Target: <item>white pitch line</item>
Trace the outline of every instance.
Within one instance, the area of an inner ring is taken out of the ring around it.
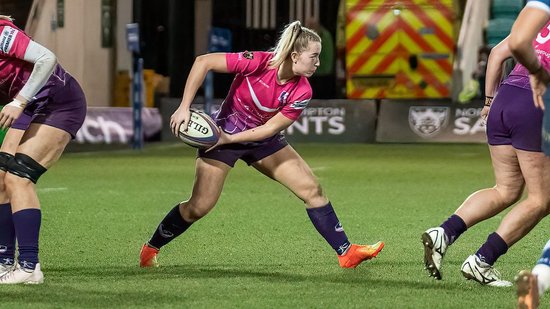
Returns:
[[[38,188],[37,191],[40,192],[45,193],[52,192],[56,192],[65,191],[69,189],[65,187],[60,187],[58,188]]]

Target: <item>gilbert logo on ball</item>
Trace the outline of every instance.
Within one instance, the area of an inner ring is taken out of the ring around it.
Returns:
[[[182,124],[179,129],[179,138],[185,143],[193,147],[204,149],[209,148],[217,143],[220,135],[219,128],[212,118],[203,112],[195,110],[190,110],[190,118],[187,127],[187,131],[184,132],[185,124]]]

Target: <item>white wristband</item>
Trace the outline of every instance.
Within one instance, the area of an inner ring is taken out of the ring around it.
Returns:
[[[11,102],[5,106],[10,106],[19,108],[24,109],[26,105],[26,103],[22,102],[21,101],[17,99],[13,99],[12,102]]]

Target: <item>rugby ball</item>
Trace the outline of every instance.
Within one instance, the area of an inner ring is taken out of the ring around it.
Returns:
[[[195,148],[206,149],[211,147],[217,143],[220,136],[219,128],[212,118],[204,112],[196,110],[190,110],[190,118],[187,124],[182,124],[179,129],[179,138],[185,143]],[[187,131],[184,130],[187,126]]]

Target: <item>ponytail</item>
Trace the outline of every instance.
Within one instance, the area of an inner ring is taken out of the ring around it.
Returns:
[[[309,28],[302,27],[300,21],[294,21],[286,26],[282,32],[276,46],[271,50],[274,52],[274,56],[269,62],[269,67],[277,67],[283,63],[288,58],[292,52],[297,52],[299,53],[307,49],[309,42],[321,42],[319,35]]]

